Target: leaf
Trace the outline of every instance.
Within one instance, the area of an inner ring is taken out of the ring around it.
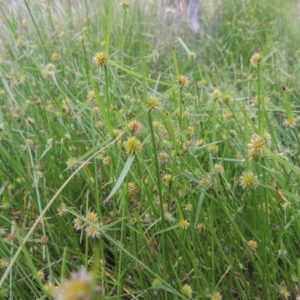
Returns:
[[[114,196],[114,195],[118,190],[122,184],[126,176],[129,171],[132,164],[134,160],[135,156],[133,155],[134,156],[129,156],[121,173],[115,185],[108,196],[107,197],[104,201],[104,203],[108,201],[108,200]]]

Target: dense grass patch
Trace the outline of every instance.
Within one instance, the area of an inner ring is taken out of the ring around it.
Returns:
[[[296,1],[234,0],[203,4],[202,29],[198,36],[193,36],[187,29],[183,19],[163,12],[147,1],[129,1],[129,6],[118,1],[85,1],[73,3],[56,1],[26,2],[14,8],[4,3],[0,4],[1,19],[0,110],[0,199],[1,203],[0,224],[0,292],[3,299],[193,299],[297,299],[300,276],[299,249],[300,232],[299,215],[299,37]]]

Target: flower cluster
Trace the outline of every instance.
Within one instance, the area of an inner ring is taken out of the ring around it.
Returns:
[[[259,53],[256,53],[252,55],[250,61],[250,62],[253,67],[257,67],[261,59],[261,57]]]
[[[74,228],[77,230],[82,230],[85,226],[85,231],[88,237],[94,238],[95,239],[99,237],[101,233],[100,230],[102,224],[103,223],[99,222],[98,216],[95,212],[91,211],[90,211],[85,215],[87,216],[78,218],[80,217],[75,218],[73,222],[74,224]]]
[[[54,64],[50,63],[48,64],[47,64],[42,73],[45,78],[49,78],[53,76],[55,74],[56,68]]]
[[[250,148],[249,152],[249,156],[251,160],[256,160],[262,157],[264,152],[264,146],[265,142],[264,138],[263,138],[256,134],[254,134],[251,139],[250,144],[248,144],[249,148]]]

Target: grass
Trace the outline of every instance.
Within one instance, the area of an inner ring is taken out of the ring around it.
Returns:
[[[299,92],[299,18],[296,11],[296,1],[228,0],[210,7],[208,2],[203,5],[202,28],[198,36],[192,36],[181,17],[157,10],[156,6],[142,1],[129,1],[129,8],[122,8],[119,1],[100,1],[55,2],[25,2],[15,10],[5,3],[0,4],[1,25],[0,104],[0,176],[1,180],[0,247],[0,292],[2,299],[75,299],[298,299],[300,278],[299,243]]]

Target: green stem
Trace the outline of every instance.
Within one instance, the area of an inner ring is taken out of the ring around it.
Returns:
[[[288,119],[289,121],[293,121],[294,119],[294,118],[291,107],[290,102],[288,98],[288,93],[285,87],[283,87],[283,96],[284,100],[287,113]]]
[[[148,119],[151,136],[151,139],[153,147],[153,154],[155,169],[157,180],[157,186],[159,197],[160,206],[161,220],[162,227],[161,228],[162,232],[161,236],[162,244],[162,250],[163,258],[162,256],[163,264],[164,278],[166,281],[167,277],[167,272],[166,274],[167,268],[167,257],[166,248],[167,236],[165,232],[166,227],[164,215],[163,202],[162,189],[160,172],[158,159],[156,146],[155,137],[154,131],[152,123],[152,119],[151,112],[148,112]]]
[[[44,43],[44,41],[41,35],[37,25],[33,16],[31,10],[28,5],[27,0],[24,0],[25,4],[30,15],[32,21],[37,32],[43,48],[46,56],[48,60],[49,61],[50,61],[50,57]]]
[[[258,108],[259,128],[259,133],[261,137],[263,137],[265,129],[265,106],[264,91],[263,72],[263,66],[261,61],[258,65]]]

